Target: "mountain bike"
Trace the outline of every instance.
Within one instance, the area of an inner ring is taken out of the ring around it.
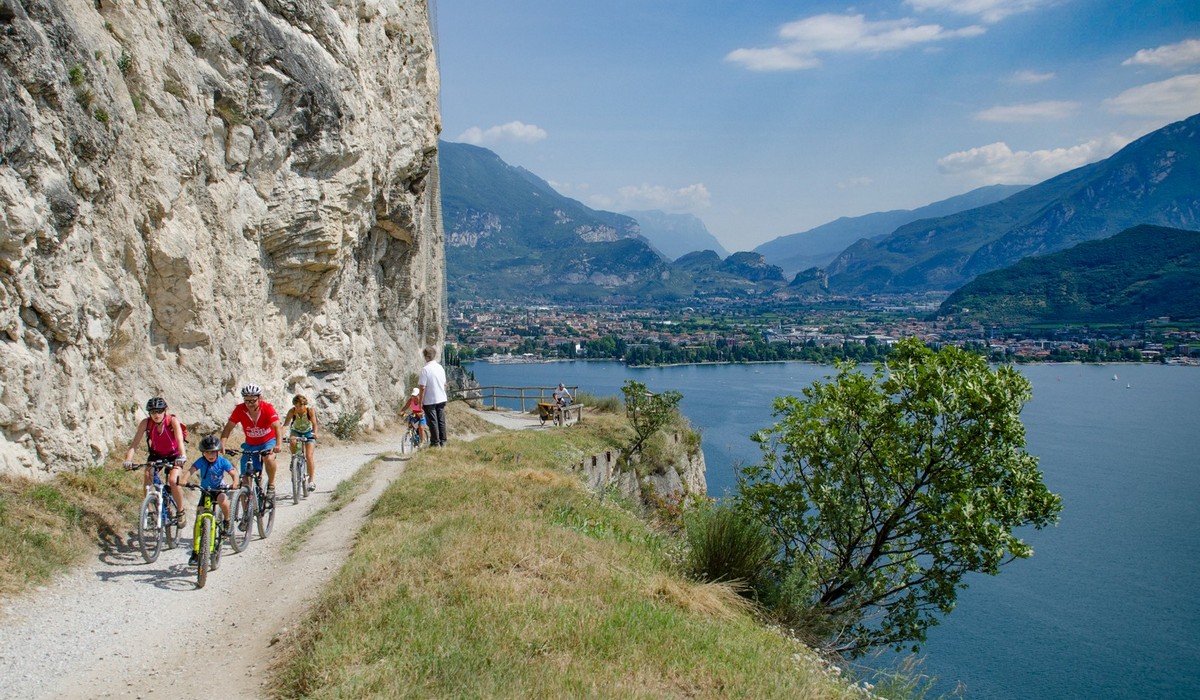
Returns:
[[[275,497],[268,498],[262,486],[262,455],[270,450],[248,450],[240,452],[243,475],[242,487],[236,491],[232,507],[232,515],[231,544],[236,552],[242,552],[249,544],[254,525],[256,524],[260,538],[266,538],[272,530],[275,517]],[[226,454],[239,454],[239,450],[227,449]]]
[[[146,487],[146,495],[140,508],[138,528],[139,547],[145,563],[155,563],[165,543],[167,550],[175,546],[178,533],[177,516],[180,510],[160,474],[165,469],[169,471],[175,462],[171,459],[132,464],[129,470],[143,469],[152,470],[152,483]]]
[[[409,422],[404,436],[401,443],[401,452],[405,454],[410,454],[414,453],[422,447],[428,444],[427,439],[422,441],[421,432],[419,429],[419,425],[411,422]]]
[[[293,434],[290,438],[292,446],[292,452],[290,468],[291,473],[292,495],[293,504],[298,504],[302,495],[305,499],[309,495],[308,484],[308,464],[306,454],[305,443],[316,442],[316,438],[307,438]]]
[[[215,571],[219,566],[223,541],[229,528],[222,516],[218,516],[218,502],[217,495],[222,492],[233,492],[232,488],[205,489],[197,485],[185,484],[184,488],[202,491],[201,501],[198,507],[193,532],[192,552],[197,556],[197,588],[202,588],[205,584],[209,571]]]

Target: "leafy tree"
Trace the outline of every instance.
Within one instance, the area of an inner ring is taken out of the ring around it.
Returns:
[[[1028,524],[1040,528],[1057,521],[1062,499],[1045,488],[1036,458],[1025,452],[1025,431],[1018,415],[1031,395],[1029,382],[1010,366],[990,370],[982,357],[949,346],[935,353],[913,338],[899,343],[870,377],[843,363],[835,380],[815,383],[803,391],[804,398],[784,397],[775,400],[774,411],[780,422],[753,437],[763,450],[763,463],[742,468],[736,497],[741,507],[773,531],[782,543],[779,578],[792,619],[813,623],[834,648],[857,656],[873,646],[916,647],[939,614],[952,611],[966,572],[998,573],[1000,565],[1033,555],[1032,548],[1013,534],[1014,529]]]
[[[676,417],[678,404],[682,398],[682,394],[676,391],[667,391],[656,394],[649,392],[644,384],[631,380],[626,380],[622,387],[625,401],[626,415],[635,433],[635,439],[629,450],[639,452],[647,439],[661,428],[669,423]]]

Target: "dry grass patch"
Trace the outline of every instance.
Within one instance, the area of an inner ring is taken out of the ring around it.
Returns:
[[[142,496],[140,475],[117,468],[96,467],[83,472],[61,474],[44,482],[6,475],[0,477],[0,596],[11,596],[47,582],[56,574],[95,552],[97,543],[110,547],[123,546],[128,540]]]
[[[578,430],[502,434],[419,454],[378,501],[347,562],[324,593],[312,616],[291,641],[272,685],[280,697],[802,697],[848,697],[847,690],[795,661],[799,646],[760,626],[727,588],[688,582],[671,572],[661,538],[634,515],[588,494],[573,476],[556,468],[561,454],[590,449],[597,437]]]

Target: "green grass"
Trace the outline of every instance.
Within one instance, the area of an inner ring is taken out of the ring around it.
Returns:
[[[0,596],[7,597],[48,582],[56,574],[79,562],[95,551],[97,544],[114,543],[127,537],[136,519],[136,511],[142,497],[140,476],[114,467],[98,467],[78,473],[61,474],[51,480],[37,481],[11,476],[0,476]]]
[[[827,678],[806,648],[762,626],[748,603],[725,585],[690,582],[672,565],[669,537],[656,532],[632,513],[590,494],[562,465],[612,442],[598,422],[567,431],[507,432],[420,453],[379,499],[350,556],[289,643],[272,684],[278,697],[566,697],[835,698],[856,696],[843,682]]]

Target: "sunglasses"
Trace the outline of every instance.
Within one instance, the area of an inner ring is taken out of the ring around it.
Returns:
[[[159,415],[163,415],[165,412],[165,410],[152,410],[148,412],[152,416]]]

